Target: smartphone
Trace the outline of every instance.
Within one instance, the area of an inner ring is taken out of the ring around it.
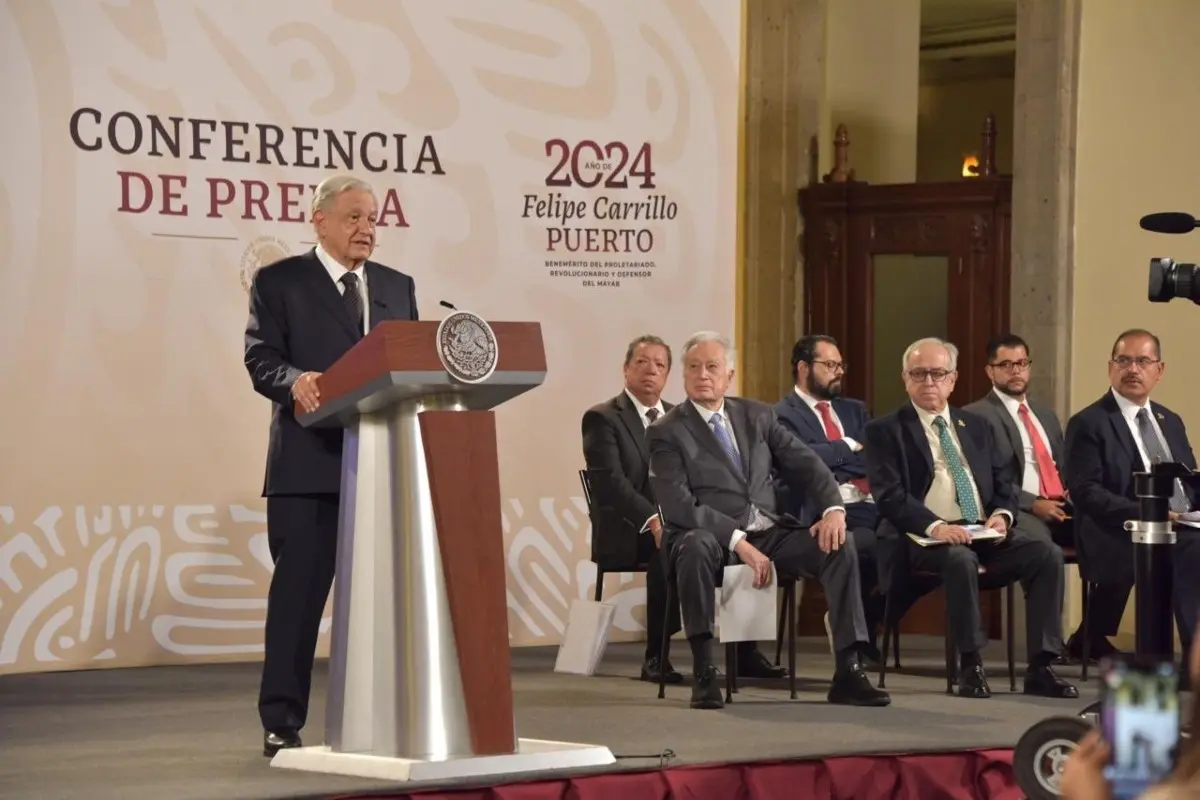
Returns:
[[[1132,657],[1104,659],[1100,666],[1101,688],[1100,732],[1111,749],[1111,762],[1103,771],[1110,785],[1114,800],[1131,800],[1168,776],[1175,766],[1179,741],[1180,717],[1177,664],[1167,661],[1140,663]]]

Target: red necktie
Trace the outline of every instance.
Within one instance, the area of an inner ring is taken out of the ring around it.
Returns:
[[[843,436],[832,416],[830,403],[826,401],[820,401],[816,405],[822,420],[827,439],[832,442],[841,440]],[[865,478],[853,478],[849,482],[865,494],[870,494],[869,483]]]
[[[1034,424],[1027,406],[1023,402],[1018,409],[1018,414],[1026,430],[1029,437],[1037,466],[1039,477],[1039,492],[1041,496],[1050,499],[1062,499],[1065,493],[1059,473],[1047,446]]]

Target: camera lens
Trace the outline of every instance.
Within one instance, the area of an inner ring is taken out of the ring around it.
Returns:
[[[1195,264],[1177,262],[1169,258],[1155,258],[1150,260],[1148,295],[1150,302],[1163,303],[1178,297],[1186,298],[1198,302],[1200,283],[1197,279],[1197,268]]]

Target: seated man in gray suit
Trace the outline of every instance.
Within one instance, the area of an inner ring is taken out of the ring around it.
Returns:
[[[687,399],[648,427],[651,488],[663,513],[664,547],[676,579],[684,626],[694,657],[692,708],[722,708],[723,702],[711,651],[716,579],[725,565],[743,563],[753,568],[757,587],[769,582],[772,561],[780,578],[818,577],[828,598],[837,665],[827,700],[833,703],[879,706],[891,703],[888,695],[873,686],[862,670],[859,653],[868,639],[862,604],[856,549],[847,537],[844,511],[834,475],[811,449],[779,424],[771,407],[756,401],[725,397],[733,376],[734,352],[729,341],[715,332],[694,334],[683,346],[684,387]],[[809,529],[777,512],[773,472],[808,494],[815,506],[824,510],[821,519]],[[766,660],[750,643],[742,651]]]
[[[994,387],[985,396],[963,408],[987,419],[992,425],[996,445],[1010,465],[1016,479],[1012,494],[1018,498],[1019,510],[1015,525],[1025,533],[1051,540],[1063,547],[1074,545],[1061,469],[1063,462],[1063,435],[1061,426],[1053,410],[1031,399],[1028,395],[1031,362],[1028,347],[1024,340],[1014,334],[1002,334],[988,343],[986,374]]]
[[[1052,541],[1062,547],[1076,547],[1068,493],[1065,486],[1065,448],[1062,428],[1053,410],[1028,397],[1031,360],[1027,343],[1017,335],[1003,334],[988,343],[986,373],[994,389],[964,409],[988,420],[992,424],[996,446],[1009,464],[1016,479],[1013,489],[1019,508],[1015,527],[1025,534]],[[1084,632],[1081,625],[1067,641],[1066,652],[1074,659],[1081,659]],[[1104,637],[1095,637],[1090,644],[1092,659],[1111,655],[1115,650]],[[1100,614],[1109,616],[1114,594],[1094,593],[1090,601]]]

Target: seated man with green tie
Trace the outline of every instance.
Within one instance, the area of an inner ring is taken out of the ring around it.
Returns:
[[[879,537],[881,569],[897,563],[910,569],[938,573],[942,577],[949,613],[950,635],[962,661],[958,695],[973,698],[991,697],[981,657],[986,641],[979,604],[979,569],[985,566],[992,585],[1021,581],[1026,597],[1026,638],[1029,660],[1024,682],[1024,693],[1065,699],[1079,696],[1075,687],[1058,677],[1050,666],[1062,651],[1063,558],[1060,549],[1047,539],[1029,536],[1012,526],[1017,510],[1010,464],[996,447],[991,425],[980,416],[949,407],[948,400],[955,386],[958,350],[953,344],[937,339],[921,339],[908,347],[902,359],[902,377],[910,400],[893,413],[868,423],[865,434],[868,477],[880,518]],[[1001,534],[1001,539],[972,543],[966,525],[983,525]],[[924,546],[915,543],[908,534],[924,535],[942,543]]]

